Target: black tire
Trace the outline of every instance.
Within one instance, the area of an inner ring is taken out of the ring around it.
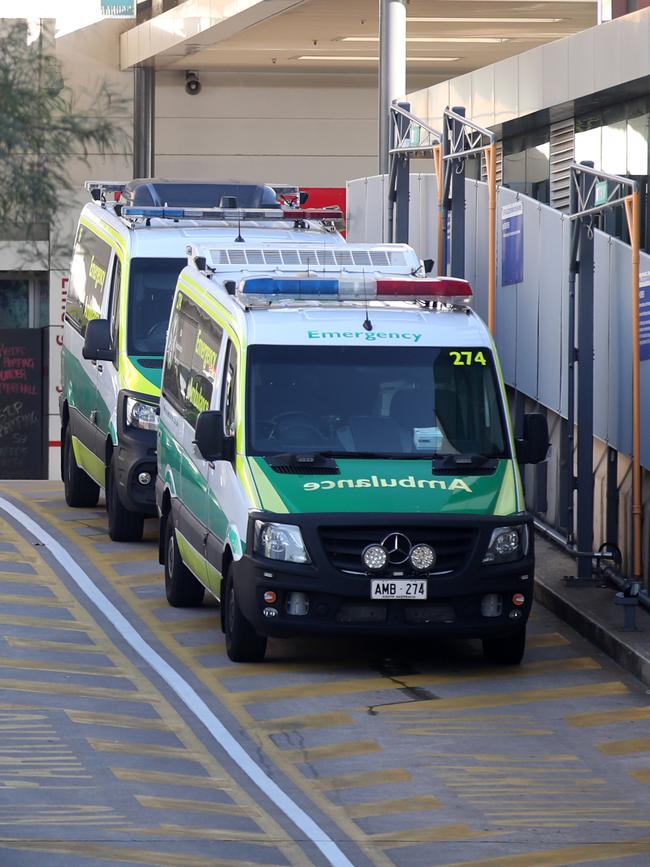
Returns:
[[[164,566],[166,599],[172,607],[190,607],[199,606],[203,600],[205,590],[203,586],[182,561],[178,548],[171,514],[170,512],[165,523]]]
[[[113,457],[107,474],[106,497],[106,504],[108,515],[108,534],[113,541],[126,542],[137,542],[142,540],[144,522],[144,515],[132,512],[125,508],[120,499],[116,477],[115,462]]]
[[[518,632],[507,637],[501,638],[483,638],[482,642],[484,658],[490,663],[502,665],[516,665],[520,664],[524,656],[526,640],[526,630],[523,629]]]
[[[221,603],[226,605],[225,614],[225,638],[228,657],[234,662],[258,662],[263,660],[266,652],[267,638],[258,634],[244,616],[237,601],[232,576],[232,565],[227,576],[225,597]]]
[[[72,444],[72,437],[69,424],[67,425],[62,445],[63,453],[63,459],[62,463],[65,499],[68,506],[75,507],[91,507],[97,504],[101,488],[77,465]]]

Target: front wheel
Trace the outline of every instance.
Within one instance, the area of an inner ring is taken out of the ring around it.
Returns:
[[[501,665],[516,665],[520,664],[524,656],[526,640],[526,630],[523,629],[512,635],[502,638],[483,638],[482,642],[484,658],[489,662]]]
[[[164,557],[165,589],[167,601],[172,607],[191,607],[200,605],[204,597],[204,587],[182,561],[178,548],[171,512],[170,511],[165,523]]]
[[[75,458],[70,427],[69,423],[66,427],[63,442],[62,466],[65,498],[67,505],[73,507],[91,507],[97,504],[100,492],[100,488],[78,465]]]
[[[113,457],[107,474],[106,499],[108,518],[108,530],[110,538],[114,541],[127,542],[137,542],[142,540],[144,522],[144,515],[127,510],[122,503],[119,496],[116,466],[116,458]]]
[[[226,607],[225,616],[225,632],[226,650],[229,658],[234,662],[257,662],[263,660],[266,650],[267,638],[258,634],[244,616],[236,598],[231,566],[227,575],[225,598]]]

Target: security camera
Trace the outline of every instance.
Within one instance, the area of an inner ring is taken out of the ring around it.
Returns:
[[[194,71],[186,71],[185,78],[186,78],[185,89],[187,94],[192,95],[197,95],[200,93],[202,86],[199,80],[198,72]]]

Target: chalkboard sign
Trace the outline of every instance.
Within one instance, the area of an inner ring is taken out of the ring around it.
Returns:
[[[42,335],[40,329],[0,329],[0,479],[29,479],[42,478],[43,451],[42,440],[43,412]]]

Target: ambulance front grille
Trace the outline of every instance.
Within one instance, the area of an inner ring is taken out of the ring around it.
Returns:
[[[323,248],[319,249],[260,249],[237,248],[233,249],[214,249],[210,251],[213,265],[257,265],[320,267],[378,267],[403,266],[406,262],[404,253],[400,251],[344,249]]]
[[[333,567],[342,571],[356,573],[363,571],[361,555],[367,545],[381,542],[389,533],[399,532],[407,536],[412,544],[422,542],[431,545],[438,555],[434,573],[450,573],[459,571],[466,563],[471,555],[475,545],[477,530],[471,527],[414,525],[408,526],[383,525],[378,526],[326,526],[319,529],[320,537],[325,553]]]

